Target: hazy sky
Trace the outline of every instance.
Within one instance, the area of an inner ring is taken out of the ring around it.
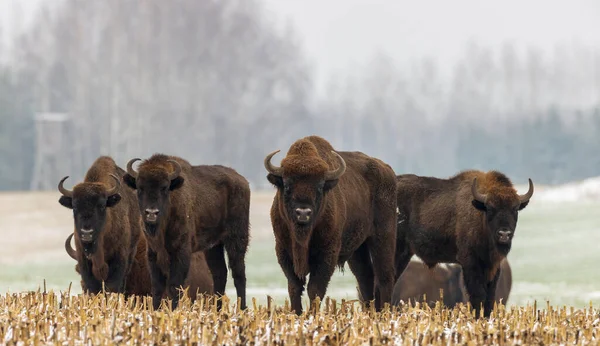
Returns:
[[[267,10],[267,17],[281,25],[288,19],[293,24],[308,56],[315,66],[319,84],[334,71],[355,68],[357,64],[364,64],[378,51],[383,51],[399,61],[412,59],[427,55],[435,58],[450,67],[469,39],[474,39],[483,44],[496,47],[508,39],[522,45],[531,43],[549,51],[556,42],[575,40],[600,48],[600,0],[520,0],[487,1],[479,0],[422,0],[262,0]],[[11,27],[23,21],[17,19],[13,3],[19,3],[25,19],[29,19],[33,10],[41,3],[57,4],[62,0],[0,0],[0,19],[3,27]]]
[[[270,16],[281,23],[287,18],[293,23],[308,55],[315,60],[320,79],[337,69],[345,70],[368,61],[377,50],[385,52],[398,60],[410,60],[427,54],[450,67],[469,39],[474,39],[482,44],[497,47],[505,41],[510,40],[520,44],[534,44],[543,49],[550,50],[557,41],[577,40],[600,48],[600,0],[571,0],[567,1],[539,0],[512,0],[494,1],[472,0],[425,0],[421,1],[407,0],[264,0]]]

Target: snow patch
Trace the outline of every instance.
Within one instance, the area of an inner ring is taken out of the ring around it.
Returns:
[[[600,201],[600,177],[594,177],[579,181],[556,186],[536,187],[532,200],[546,202],[591,202]],[[517,187],[519,193],[525,193],[527,189],[524,185]]]

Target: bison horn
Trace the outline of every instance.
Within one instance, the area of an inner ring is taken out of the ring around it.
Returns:
[[[74,234],[72,232],[67,238],[65,242],[65,249],[68,255],[72,258],[76,260],[77,260],[77,251],[71,247],[71,241],[72,239]]]
[[[73,191],[67,190],[63,185],[64,181],[70,176],[66,176],[59,182],[58,186],[58,190],[65,196],[68,197],[72,197],[73,195]]]
[[[478,189],[477,178],[474,178],[472,185],[472,188],[471,188],[474,199],[480,202],[485,204],[487,198],[487,194],[482,194],[478,192]]]
[[[180,174],[182,170],[182,168],[180,164],[177,161],[173,160],[166,161],[172,163],[175,168],[174,172],[171,173],[168,177],[169,180],[173,180],[177,178]]]
[[[325,174],[325,180],[334,180],[338,179],[345,173],[346,169],[346,165],[345,161],[337,152],[333,151],[331,152],[337,157],[339,162],[340,162],[340,165],[337,170],[329,171]]]
[[[139,158],[134,158],[129,161],[126,168],[127,168],[127,173],[132,176],[132,177],[137,179],[138,175],[138,174],[133,168],[133,164],[137,161],[142,160]]]
[[[272,157],[280,151],[281,150],[277,150],[267,155],[264,160],[264,165],[267,171],[271,174],[281,177],[283,174],[283,169],[282,167],[274,166],[271,162]]]
[[[120,181],[118,177],[113,174],[110,174],[110,175],[115,181],[116,185],[109,191],[107,191],[107,195],[110,196],[114,195],[119,190],[120,186]]]
[[[523,203],[529,201],[529,200],[532,196],[534,191],[534,187],[531,179],[530,178],[528,179],[529,183],[529,189],[527,193],[523,195],[519,195],[520,204],[521,203]]]

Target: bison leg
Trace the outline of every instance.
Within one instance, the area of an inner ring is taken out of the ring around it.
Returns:
[[[492,281],[488,282],[487,287],[486,297],[485,306],[484,304],[485,309],[484,313],[485,313],[489,314],[485,316],[489,316],[489,315],[493,309],[495,298],[497,285],[501,270],[499,269],[498,269]]]
[[[406,239],[409,229],[408,230],[407,220],[402,219],[398,221],[396,241],[395,260],[395,281],[397,281],[404,271],[408,265],[413,255],[409,244]]]
[[[109,274],[105,283],[106,287],[109,292],[124,293],[126,274],[126,266],[125,259],[117,256],[110,260],[108,264],[109,268]]]
[[[179,289],[183,287],[187,278],[190,266],[191,250],[183,247],[178,251],[170,256],[170,269],[168,284],[168,293],[172,300],[172,308],[173,310],[177,308],[179,300]]]
[[[96,294],[100,292],[102,288],[102,284],[100,280],[96,279],[93,274],[91,266],[91,262],[85,260],[80,263],[81,265],[80,269],[81,273],[82,282],[83,282],[88,294]]]
[[[311,306],[311,308],[316,298],[324,299],[328,285],[335,270],[335,266],[337,262],[337,253],[328,253],[324,254],[322,253],[315,256],[315,261],[309,262],[310,270],[310,278],[308,283],[307,290]],[[311,261],[314,255],[311,252]]]
[[[364,242],[354,253],[348,261],[350,269],[357,279],[359,287],[360,295],[363,301],[367,302],[369,304],[374,298],[374,273],[367,245]]]
[[[234,237],[229,238],[225,244],[228,260],[237,294],[241,301],[241,309],[246,310],[246,285],[245,262],[245,257],[249,241],[247,232],[244,236],[238,233],[238,237],[232,238]]]
[[[224,245],[221,243],[205,251],[206,259],[213,278],[214,286],[214,291],[219,298],[225,294],[225,289],[227,280],[227,276],[228,272],[227,267],[225,260],[224,249]],[[220,310],[223,302],[219,299],[217,305],[218,310]]]
[[[487,284],[485,279],[485,275],[484,271],[479,268],[470,266],[463,266],[463,275],[468,294],[469,294],[469,300],[472,306],[476,312],[476,317],[478,318],[480,314],[481,306],[486,301],[487,295]],[[489,317],[489,313],[492,312],[484,308],[484,317]]]
[[[367,240],[367,242],[371,256],[375,277],[375,307],[378,312],[383,308],[385,303],[391,303],[391,298],[393,290],[395,273],[394,264],[394,255],[396,243],[395,241],[391,241],[382,237],[376,238],[374,237]]]
[[[152,291],[153,304],[153,308],[158,311],[163,296],[166,288],[166,281],[167,279],[157,263],[157,253],[149,248],[148,247],[147,252],[148,260],[150,268],[150,272],[152,284],[151,293]]]
[[[288,283],[288,293],[290,298],[291,308],[297,315],[302,315],[302,307],[301,298],[304,290],[305,280],[304,278],[300,278],[295,274],[292,258],[288,254],[286,250],[276,245],[276,251],[278,262],[287,279]]]

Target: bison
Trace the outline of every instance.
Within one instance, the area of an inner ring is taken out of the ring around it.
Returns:
[[[311,274],[307,289],[311,304],[318,297],[323,299],[336,265],[342,269],[346,261],[356,278],[363,296],[369,301],[375,300],[375,309],[380,310],[385,303],[390,303],[394,280],[394,256],[396,237],[396,197],[395,174],[391,167],[378,159],[366,155],[360,152],[336,152],[328,141],[318,136],[310,136],[298,140],[292,144],[280,167],[273,165],[270,160],[279,150],[272,152],[265,157],[264,164],[268,173],[267,178],[277,189],[270,213],[276,244],[277,259],[287,279],[292,309],[298,314],[302,313],[301,298],[306,281],[306,275]]]
[[[249,241],[249,220],[250,190],[248,181],[233,169],[218,165],[207,165],[193,166],[187,161],[179,157],[155,154],[146,160],[141,162],[137,172],[133,169],[133,165],[139,158],[131,159],[127,165],[127,173],[122,177],[126,184],[137,191],[137,198],[144,225],[144,230],[148,244],[148,256],[152,281],[153,306],[157,309],[166,290],[167,296],[173,300],[173,308],[177,308],[178,300],[177,288],[183,284],[188,274],[191,252],[204,251],[214,282],[214,290],[217,295],[224,295],[227,278],[227,269],[224,252],[226,251],[237,294],[241,301],[241,308],[246,310],[246,290],[245,257]],[[221,300],[217,303],[220,309]]]
[[[466,289],[464,286],[463,271],[460,265],[452,263],[441,263],[431,269],[419,261],[412,260],[408,265],[395,284],[391,302],[396,305],[402,301],[406,303],[410,300],[413,302],[422,302],[425,294],[429,306],[433,307],[437,301],[441,301],[440,290],[443,289],[443,301],[444,305],[451,308],[460,303],[465,303],[469,300]],[[506,257],[501,264],[501,270],[496,290],[495,300],[506,304],[511,289],[512,281],[512,275],[510,266]]]
[[[397,187],[398,211],[403,221],[398,224],[398,231],[396,255],[396,275],[398,276],[404,271],[412,256],[417,255],[430,269],[438,263],[457,263],[462,266],[464,279],[470,302],[479,315],[482,303],[485,317],[489,317],[492,309],[502,260],[508,255],[517,226],[518,212],[527,206],[534,191],[533,182],[529,178],[529,191],[523,195],[518,195],[510,180],[502,173],[495,171],[485,172],[468,170],[447,179],[417,176],[412,174],[397,176]]]
[[[146,240],[143,234],[139,240],[135,257],[126,282],[125,293],[126,296],[145,296],[151,294],[151,280],[147,256]],[[189,297],[193,302],[197,297],[197,293],[209,294],[213,294],[213,280],[203,252],[199,251],[192,254],[190,268],[184,288],[189,287]],[[70,234],[65,241],[65,248],[70,257],[77,260],[78,256],[76,250],[72,248],[70,244],[73,234]],[[76,268],[77,273],[81,272],[77,263]],[[86,289],[83,281],[81,281],[82,289]]]
[[[74,186],[72,191],[66,189],[63,185],[68,176],[64,177],[58,184],[58,189],[62,195],[59,199],[59,203],[65,207],[73,210],[75,243],[76,251],[74,252],[86,290],[91,293],[99,293],[102,289],[102,282],[105,282],[105,291],[124,293],[126,285],[126,279],[133,262],[141,232],[141,223],[134,193],[120,188],[120,178],[125,172],[116,165],[113,159],[107,156],[101,156],[91,165],[86,174],[84,181]]]

